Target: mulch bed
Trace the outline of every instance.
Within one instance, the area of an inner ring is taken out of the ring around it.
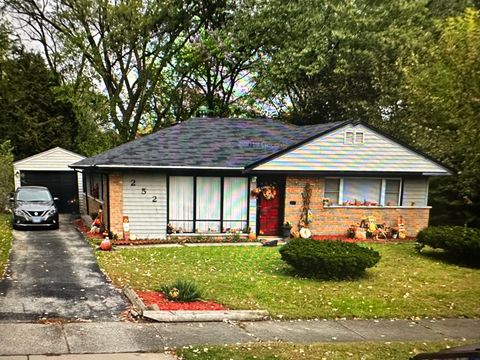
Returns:
[[[137,294],[147,306],[157,304],[160,310],[201,310],[205,311],[216,310],[229,310],[222,305],[212,301],[205,301],[183,302],[178,302],[170,301],[166,299],[163,293],[151,291],[137,291]]]
[[[391,238],[375,240],[371,238],[368,238],[364,240],[360,239],[350,238],[344,235],[337,235],[339,236],[331,235],[314,235],[311,237],[315,240],[339,240],[347,242],[354,242],[352,243],[361,242],[365,242],[384,243],[395,242],[408,241],[412,241],[417,240],[413,237],[407,237],[403,239],[396,238],[396,239]]]
[[[74,225],[76,229],[82,233],[87,234],[88,234],[89,237],[99,238],[103,238],[102,234],[98,233],[92,233],[90,232],[90,228],[86,225],[82,219],[75,219],[74,221]]]

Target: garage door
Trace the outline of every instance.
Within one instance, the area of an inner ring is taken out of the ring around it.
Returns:
[[[57,203],[61,213],[71,213],[75,212],[78,213],[78,185],[76,172],[70,171],[21,171],[21,186],[44,186],[48,188],[54,197],[58,197],[60,199]]]

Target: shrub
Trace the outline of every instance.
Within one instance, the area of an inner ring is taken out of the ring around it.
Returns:
[[[198,287],[195,282],[186,280],[177,280],[173,283],[168,285],[161,286],[159,290],[164,293],[168,300],[174,301],[185,302],[189,302],[199,300],[201,297],[201,293]]]
[[[13,169],[13,157],[11,144],[9,139],[0,144],[0,213],[4,212],[10,205],[9,199],[10,193],[14,190]]]
[[[294,239],[280,249],[281,257],[299,273],[305,276],[330,279],[356,277],[362,274],[366,269],[375,265],[380,260],[380,256],[378,252],[370,248],[366,248],[353,243],[349,243],[336,240],[327,240],[321,241],[310,239]]]
[[[480,229],[476,228],[468,228],[460,226],[432,226],[420,231],[417,237],[417,241],[420,245],[420,247],[427,245],[433,248],[439,248],[457,257],[462,257],[466,259],[480,259]]]

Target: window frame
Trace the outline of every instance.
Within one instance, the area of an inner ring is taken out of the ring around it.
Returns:
[[[365,131],[361,130],[345,130],[344,133],[344,145],[361,145],[365,144]],[[350,133],[352,134],[352,142],[347,141],[347,134]],[[357,134],[361,134],[362,141],[357,141]]]
[[[104,189],[103,188],[104,175],[100,173],[91,173],[88,175],[87,188],[87,196],[100,202],[103,202]],[[99,182],[97,183],[99,184],[98,189],[98,194],[96,194],[92,191],[94,190],[95,178],[98,178]]]
[[[230,233],[224,230],[224,223],[238,222],[246,225],[247,233],[241,232],[243,234],[247,234],[250,227],[250,218],[249,214],[250,204],[249,200],[251,179],[250,177],[234,176],[196,175],[181,175],[184,176],[188,176],[193,178],[193,220],[188,220],[193,222],[193,232],[184,234],[201,234],[224,235]],[[197,178],[220,178],[220,220],[214,219],[199,219],[197,212]],[[224,208],[225,203],[224,198],[225,190],[224,192],[225,178],[243,178],[247,179],[246,193],[245,195],[247,200],[246,203],[245,219],[225,219]],[[197,222],[201,222],[204,221],[220,221],[220,232],[216,233],[202,232],[196,232]],[[187,220],[178,219],[172,219],[169,212],[170,204],[170,177],[174,176],[176,175],[167,175],[167,225],[173,221],[188,221]]]
[[[399,181],[398,198],[397,205],[392,205],[388,207],[399,207],[403,206],[402,201],[403,179],[399,177],[339,177],[332,176],[334,177],[325,177],[325,179],[334,180],[339,180],[339,188],[338,205],[331,205],[329,206],[342,207],[359,207],[355,205],[343,205],[344,179],[354,180],[357,179],[364,179],[381,180],[380,193],[380,199],[379,204],[371,207],[387,207],[387,205],[385,204],[386,192],[386,180],[394,180]],[[325,198],[325,180],[324,183],[324,191],[323,193]],[[364,206],[363,204],[359,206]]]

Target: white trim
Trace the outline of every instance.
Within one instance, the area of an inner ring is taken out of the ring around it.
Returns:
[[[429,184],[430,182],[428,178],[427,177],[426,183],[427,181],[426,188],[425,199],[425,203],[426,207],[428,205],[429,189]]]
[[[387,179],[382,178],[381,181],[380,198],[380,205],[384,206],[385,205],[386,185],[386,181]],[[399,193],[400,194],[401,192],[401,188],[400,186]],[[396,201],[399,203],[399,200]]]
[[[328,207],[336,206],[334,207],[350,207],[357,208],[362,206],[354,206],[342,205],[343,201],[344,179],[368,179],[381,180],[380,197],[379,206],[363,206],[364,207],[388,207],[390,208],[401,207],[400,203],[403,185],[402,178],[393,177],[363,177],[356,176],[352,177],[325,177],[325,179],[339,179],[339,192],[338,201],[339,205],[333,205]],[[397,202],[400,205],[394,206],[388,206],[384,205],[385,201],[385,197],[386,183],[387,180],[400,180],[399,188],[399,192]],[[323,190],[325,195],[325,181]]]
[[[74,166],[77,167],[87,167],[110,168],[121,168],[144,169],[204,169],[225,170],[244,170],[244,167],[220,167],[198,166],[160,166],[128,165],[88,165],[86,166]]]
[[[436,172],[423,172],[422,175],[427,176],[440,176],[445,175],[444,173]],[[448,173],[448,174],[452,174],[449,170]]]
[[[85,195],[90,199],[95,201],[103,205],[104,203],[104,201],[100,199],[96,198],[95,197],[88,194]]]
[[[57,151],[61,151],[79,158],[79,161],[84,159],[86,158],[81,155],[77,154],[68,150],[64,149],[60,147],[56,147],[45,151],[31,156],[17,161],[12,164],[16,166],[28,161],[35,159],[39,157],[44,156]]]

